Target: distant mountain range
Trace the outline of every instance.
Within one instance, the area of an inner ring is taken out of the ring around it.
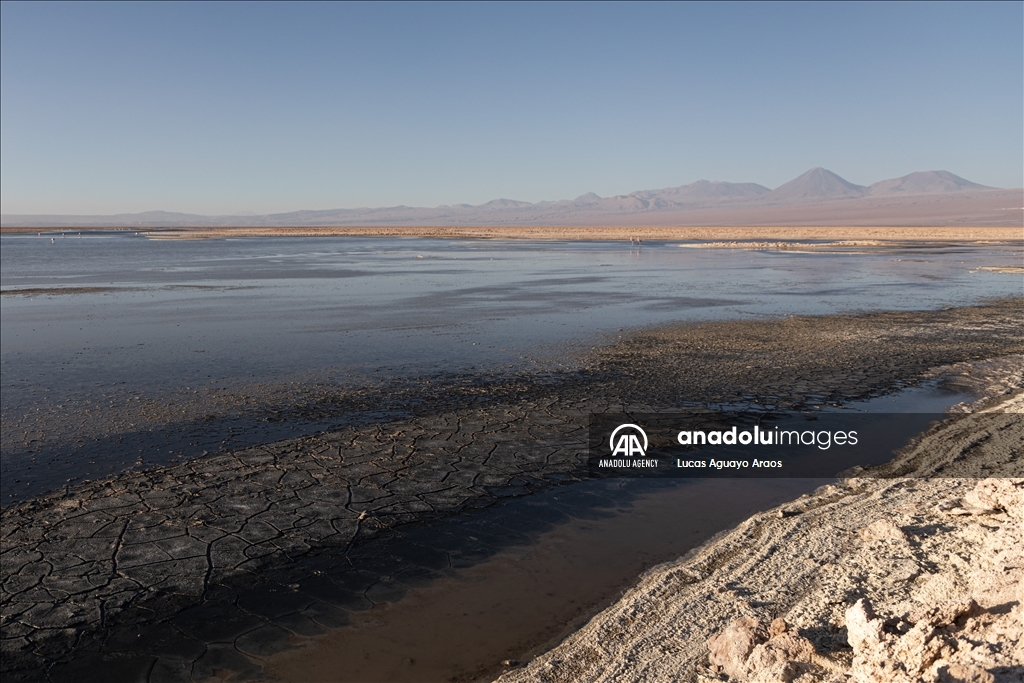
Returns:
[[[866,186],[856,185],[819,166],[772,190],[756,183],[736,183],[702,180],[687,185],[602,198],[591,192],[574,199],[533,203],[500,198],[480,205],[459,204],[434,207],[407,207],[307,210],[276,214],[211,216],[160,211],[110,215],[2,215],[0,222],[4,228],[101,227],[331,226],[524,225],[802,225],[806,224],[887,225],[1020,225],[1023,190],[1001,190],[971,182],[946,171],[918,172]]]

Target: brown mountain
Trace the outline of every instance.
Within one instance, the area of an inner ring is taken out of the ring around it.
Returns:
[[[1000,190],[973,183],[946,171],[925,171],[875,183],[869,187],[856,185],[823,168],[815,168],[773,190],[757,184],[700,180],[692,184],[606,197],[588,193],[573,199],[533,203],[502,198],[479,205],[460,204],[431,207],[400,207],[310,210],[274,214],[209,216],[158,211],[102,216],[60,215],[3,215],[0,222],[5,228],[94,227],[278,226],[553,225],[686,225],[726,226],[731,225],[1021,225],[1022,190]]]
[[[912,173],[899,178],[880,181],[873,184],[867,189],[872,196],[911,194],[927,194],[951,192],[957,192],[965,190],[991,190],[992,188],[968,181],[947,171],[927,171]]]
[[[817,201],[833,199],[863,197],[869,188],[851,183],[832,172],[820,167],[816,167],[775,189],[767,196],[773,203],[782,202],[796,202]]]

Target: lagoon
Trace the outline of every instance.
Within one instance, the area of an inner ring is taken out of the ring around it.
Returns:
[[[1,237],[2,440],[3,505],[88,478],[334,427],[349,421],[402,415],[407,405],[380,405],[378,414],[284,410],[317,402],[331,392],[376,387],[383,396],[391,385],[571,371],[575,354],[614,340],[632,329],[681,320],[741,319],[888,309],[907,310],[971,304],[990,297],[1020,294],[1019,276],[980,269],[1019,263],[1019,245],[953,243],[903,244],[871,249],[839,248],[811,252],[733,249],[695,249],[683,242],[647,242],[641,248],[625,242],[352,237],[156,240],[126,232],[55,233]]]

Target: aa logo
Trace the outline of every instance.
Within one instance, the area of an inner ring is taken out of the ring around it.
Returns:
[[[648,445],[648,438],[643,429],[634,424],[622,424],[612,432],[609,442],[612,456],[641,457],[645,456]]]

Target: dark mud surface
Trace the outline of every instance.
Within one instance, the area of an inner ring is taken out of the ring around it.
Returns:
[[[346,411],[364,405],[361,419],[336,430],[245,448],[77,485],[5,508],[2,513],[2,669],[5,681],[184,681],[260,675],[261,659],[290,646],[293,637],[314,635],[350,622],[352,614],[395,599],[454,568],[473,563],[530,538],[545,514],[553,518],[603,506],[592,500],[561,511],[554,505],[525,520],[511,512],[500,524],[478,524],[476,511],[584,478],[589,412],[744,404],[798,408],[834,404],[884,394],[915,384],[932,367],[1023,352],[1024,307],[1020,298],[967,308],[669,326],[636,334],[592,354],[572,372],[482,380],[472,377],[407,387],[400,420],[389,411],[374,419],[375,395],[367,393],[360,400],[286,402],[276,418],[286,422],[311,411]],[[449,533],[454,519],[474,532]]]

